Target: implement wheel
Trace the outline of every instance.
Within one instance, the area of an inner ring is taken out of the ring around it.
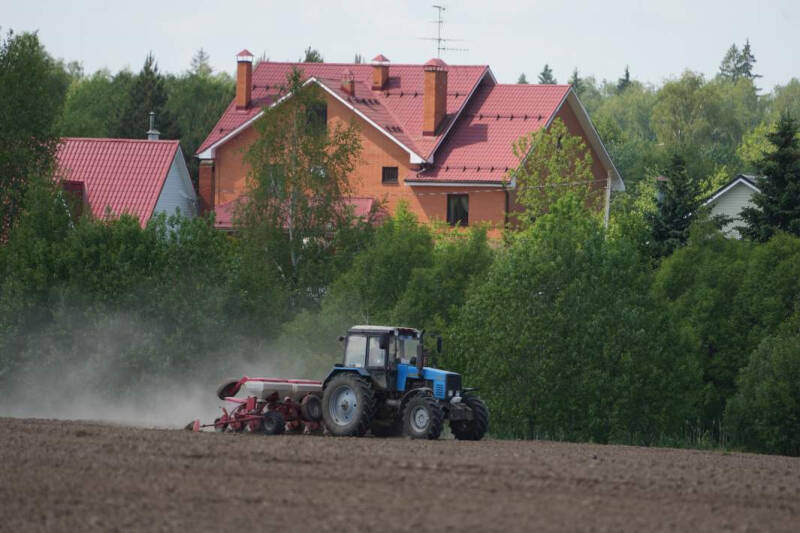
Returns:
[[[489,414],[487,406],[479,396],[465,393],[462,400],[472,411],[473,416],[473,420],[466,420],[450,421],[451,430],[456,439],[463,440],[481,440],[488,430],[489,424]]]
[[[281,413],[277,411],[267,411],[264,415],[262,422],[262,430],[265,435],[276,435],[284,433],[285,429],[285,420]]]
[[[424,395],[420,395],[415,397],[408,401],[404,410],[403,423],[406,435],[414,439],[426,439],[433,440],[438,439],[443,428],[444,414],[442,409],[436,399],[430,396]]]
[[[344,373],[334,376],[326,387],[323,395],[322,406],[322,415],[326,426],[331,434],[335,436],[363,436],[369,429],[375,414],[376,404],[373,389],[367,381],[359,376],[349,373]]]

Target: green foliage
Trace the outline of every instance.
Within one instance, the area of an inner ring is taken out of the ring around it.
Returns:
[[[719,77],[725,80],[735,82],[744,79],[752,81],[761,76],[754,73],[753,70],[756,60],[752,53],[751,46],[748,38],[745,44],[740,51],[734,42],[727,51],[720,65]]]
[[[552,69],[550,68],[548,64],[545,64],[542,70],[538,76],[538,82],[541,84],[557,84],[557,81],[553,75]]]
[[[4,242],[10,229],[19,215],[28,182],[34,177],[43,178],[49,176],[58,139],[55,130],[55,124],[62,110],[65,94],[69,80],[62,68],[47,53],[34,32],[17,35],[10,31],[0,42],[0,244]]]
[[[617,83],[617,91],[621,93],[625,90],[631,85],[631,81],[629,69],[629,65],[626,65],[623,77],[620,78]]]
[[[521,138],[514,143],[513,150],[520,163],[518,167],[512,171],[512,176],[517,182],[517,201],[525,210],[521,222],[523,226],[531,223],[544,214],[557,199],[568,193],[577,196],[591,208],[600,207],[603,196],[602,191],[596,186],[592,166],[591,154],[582,138],[569,133],[562,120],[556,119],[549,128],[539,130]]]
[[[500,435],[530,438],[541,437],[602,442],[651,442],[663,433],[679,432],[686,417],[690,414],[697,373],[669,322],[659,312],[658,303],[649,297],[646,259],[636,251],[636,244],[624,238],[607,238],[598,220],[588,215],[582,202],[570,194],[559,199],[549,214],[540,218],[532,229],[520,234],[508,251],[498,256],[484,280],[470,292],[462,312],[448,334],[446,364],[463,372],[470,386],[477,386],[490,405],[493,431]]]
[[[800,349],[800,314],[795,314],[793,318],[787,320],[775,334],[765,337],[751,354],[747,366],[743,368],[738,378],[738,391],[728,404],[725,414],[725,421],[734,443],[755,451],[800,456]]]
[[[227,73],[214,74],[208,62],[209,56],[201,48],[193,58],[190,70],[180,76],[166,78],[166,87],[168,97],[166,108],[170,115],[175,117],[178,129],[181,133],[180,141],[190,175],[197,178],[198,160],[194,155],[202,142],[216,123],[235,94],[235,83]]]
[[[669,166],[665,171],[665,180],[657,183],[656,210],[648,214],[647,217],[652,227],[651,233],[653,238],[653,252],[655,256],[660,257],[668,256],[676,249],[686,244],[689,236],[689,228],[700,207],[699,194],[699,189],[695,181],[690,178],[687,172],[684,160],[677,154],[673,154]]]
[[[149,128],[149,114],[152,110],[156,115],[156,128],[164,139],[178,139],[181,135],[180,129],[175,117],[167,105],[168,97],[166,79],[159,71],[154,57],[151,52],[146,58],[141,71],[131,80],[128,91],[121,110],[119,120],[112,132],[114,137],[139,139],[146,138],[146,133]]]
[[[133,78],[132,74],[128,71],[124,70],[113,76],[106,70],[99,70],[90,77],[80,77],[73,80],[69,87],[63,112],[58,125],[60,135],[70,137],[110,137],[117,127],[121,119],[121,112],[125,105]]]
[[[736,392],[736,376],[762,338],[769,334],[792,313],[794,304],[800,295],[800,285],[796,273],[800,258],[800,239],[781,234],[760,247],[746,241],[727,239],[709,224],[699,224],[694,230],[688,244],[663,261],[656,275],[654,294],[657,300],[665,302],[670,320],[679,325],[690,344],[690,352],[703,370],[704,390],[698,412],[702,427],[710,431],[718,431],[727,400]]]
[[[527,84],[529,83],[527,80],[525,73],[521,73],[517,81],[517,84]]]
[[[241,204],[235,219],[247,252],[255,254],[253,260],[261,262],[263,268],[273,270],[293,295],[292,303],[297,309],[316,302],[331,279],[324,275],[326,260],[331,254],[330,236],[353,224],[353,216],[345,201],[351,189],[347,177],[355,167],[361,148],[357,125],[354,121],[345,127],[339,124],[331,128],[319,111],[327,106],[320,88],[313,84],[303,85],[300,71],[294,70],[288,75],[285,93],[292,95],[280,105],[266,110],[254,126],[258,136],[245,155],[252,171],[248,178],[247,200]]]
[[[300,62],[313,63],[323,63],[324,59],[319,51],[310,46],[305,49],[303,58],[301,58]]]
[[[584,86],[583,81],[579,75],[579,72],[576,66],[568,82],[572,87],[575,92],[580,96],[581,96],[584,90]]]
[[[762,161],[759,165],[759,169],[764,177],[759,183],[760,192],[754,194],[752,198],[753,206],[744,207],[740,215],[747,226],[739,229],[743,235],[758,241],[766,241],[778,231],[785,231],[795,235],[800,235],[800,142],[797,123],[792,117],[785,115],[780,119],[775,132],[767,134],[767,138],[774,148],[770,153],[766,153]]]

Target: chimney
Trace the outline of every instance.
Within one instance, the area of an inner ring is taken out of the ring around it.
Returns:
[[[445,62],[440,59],[436,58],[430,60],[424,64],[423,110],[423,136],[430,136],[436,135],[437,130],[446,114],[447,82],[447,66]]]
[[[155,129],[155,114],[152,110],[149,113],[149,130],[146,132],[148,140],[159,140],[160,132]]]
[[[381,54],[379,54],[371,60],[373,71],[373,75],[372,90],[383,90],[388,80],[390,60]]]
[[[342,71],[341,84],[341,89],[350,96],[353,96],[355,91],[354,80],[354,76],[353,72],[349,69],[345,69]]]
[[[252,89],[252,68],[253,56],[248,50],[244,49],[236,55],[237,63],[236,94],[235,99],[237,109],[245,109],[250,105]]]

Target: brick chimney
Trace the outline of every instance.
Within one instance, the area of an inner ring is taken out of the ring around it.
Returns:
[[[215,173],[213,160],[201,160],[199,165],[198,182],[199,210],[201,214],[214,210],[215,204]]]
[[[346,93],[351,96],[353,96],[355,91],[354,79],[354,75],[351,70],[346,68],[342,71],[341,80],[341,89]]]
[[[373,72],[372,90],[383,90],[389,78],[389,59],[381,54],[379,54],[371,60]]]
[[[430,60],[424,64],[423,110],[423,135],[428,136],[436,135],[438,129],[446,114],[447,82],[447,66],[445,62],[440,59],[436,58]]]
[[[237,63],[237,69],[236,90],[235,101],[237,109],[245,109],[250,105],[252,90],[252,68],[253,56],[248,50],[244,49],[236,55]]]

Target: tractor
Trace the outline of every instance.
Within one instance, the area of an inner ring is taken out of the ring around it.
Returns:
[[[322,417],[329,432],[336,436],[362,436],[369,432],[378,437],[406,435],[415,439],[436,439],[440,436],[446,419],[456,440],[479,440],[486,434],[488,427],[488,408],[473,389],[463,389],[460,374],[425,365],[427,357],[423,350],[424,330],[400,327],[361,325],[349,329],[346,336],[340,338],[344,343],[344,362],[335,365],[323,382]],[[441,352],[441,338],[437,338],[437,352]]]

